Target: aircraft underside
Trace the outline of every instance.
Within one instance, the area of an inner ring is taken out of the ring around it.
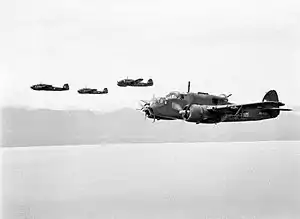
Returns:
[[[62,91],[66,90],[62,88],[57,88],[53,87],[51,88],[41,88],[35,89],[33,90],[42,91]]]
[[[149,84],[134,84],[132,85],[128,85],[126,86],[140,87],[153,86]]]
[[[202,117],[199,121],[186,121],[188,122],[192,122],[197,124],[201,123],[206,124],[214,124],[222,122],[240,122],[255,121],[269,119],[277,117],[279,114],[279,112],[269,112],[258,110],[251,110],[249,111],[244,111],[235,115],[231,115],[229,114],[221,116],[219,115],[212,115],[205,118]],[[172,118],[166,117],[162,115],[158,115],[148,114],[147,117],[152,119],[161,120],[183,120],[183,118],[179,115],[175,117]]]
[[[255,121],[269,119],[274,118],[278,116],[279,112],[268,112],[257,110],[251,110],[249,111],[245,111],[236,115],[230,115],[228,114],[220,117],[220,116],[209,118],[205,118],[198,122],[195,123],[203,123],[210,124],[224,122],[242,122]]]

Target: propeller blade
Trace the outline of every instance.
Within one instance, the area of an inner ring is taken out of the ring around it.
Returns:
[[[172,103],[172,108],[180,112],[181,111],[183,110],[181,106],[177,103]]]
[[[227,95],[225,94],[221,94],[219,95],[225,97],[223,98],[227,98],[231,96],[233,95],[231,94]]]
[[[146,104],[149,104],[149,101],[143,100],[139,100]]]
[[[151,123],[154,123],[156,119],[155,116],[155,114],[153,114],[153,122]]]
[[[143,104],[139,102],[139,106],[142,108],[139,110],[143,110],[147,107],[145,106],[150,106],[150,103],[146,101],[142,100],[141,101],[145,104]]]
[[[186,110],[181,110],[180,109],[179,114],[184,115],[186,112]]]
[[[151,100],[152,101],[154,102],[156,100],[155,95],[154,93]]]

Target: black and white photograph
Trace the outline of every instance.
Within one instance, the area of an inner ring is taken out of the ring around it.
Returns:
[[[300,1],[294,0],[226,0],[205,1],[137,0],[51,0],[16,0],[0,2],[0,186],[0,218],[7,219],[300,219]]]

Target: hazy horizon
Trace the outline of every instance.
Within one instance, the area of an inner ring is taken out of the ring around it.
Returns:
[[[47,145],[92,144],[106,143],[165,142],[217,142],[268,140],[300,140],[298,131],[300,128],[300,115],[292,112],[284,112],[274,119],[248,122],[209,124],[196,124],[178,120],[176,121],[156,121],[154,124],[152,119],[145,119],[143,113],[133,109],[122,109],[107,113],[84,110],[77,111],[65,110],[61,111],[45,109],[43,110],[16,108],[7,108],[1,111],[3,116],[2,123],[1,142],[3,146],[11,147],[20,146],[40,145],[43,146]]]

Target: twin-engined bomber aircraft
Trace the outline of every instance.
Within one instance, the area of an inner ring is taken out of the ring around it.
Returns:
[[[96,90],[98,89],[88,88],[81,88],[83,89],[79,89],[78,92],[78,93],[83,94],[106,94],[108,93],[108,89],[106,88],[105,88],[101,91]]]
[[[145,103],[140,110],[145,113],[145,117],[152,118],[154,123],[155,120],[175,120],[177,119],[198,124],[201,123],[207,123],[214,124],[222,122],[231,122],[254,121],[275,118],[280,114],[280,111],[291,111],[291,109],[281,108],[279,107],[286,105],[279,101],[277,93],[275,90],[271,90],[266,93],[261,102],[258,102],[246,104],[237,104],[231,103],[227,100],[230,95],[219,95],[219,96],[201,92],[195,93],[190,93],[190,83],[189,81],[188,93],[172,92],[164,97],[155,98],[150,101],[142,101]]]
[[[136,87],[144,87],[153,86],[153,80],[151,78],[146,82],[141,82],[144,80],[141,78],[135,80],[133,79],[127,79],[129,78],[125,79],[124,79],[117,82],[117,85],[121,87],[125,87],[129,86]]]
[[[68,84],[64,84],[63,87],[55,87],[51,85],[45,84],[37,84],[32,86],[31,85],[31,89],[39,91],[65,91],[69,90],[69,86]]]

